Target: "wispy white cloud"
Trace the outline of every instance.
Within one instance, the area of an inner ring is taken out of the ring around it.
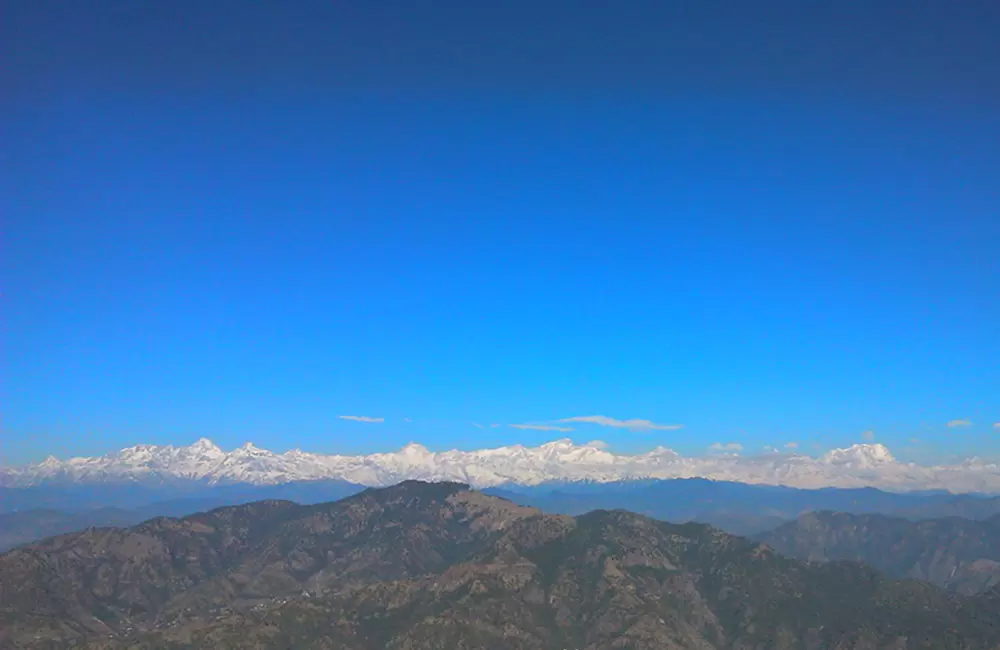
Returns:
[[[617,428],[625,428],[635,431],[658,430],[676,430],[682,428],[684,425],[676,424],[660,424],[644,419],[636,419],[622,420],[600,415],[593,415],[591,416],[580,416],[562,419],[557,421],[564,423],[587,423]]]
[[[471,425],[479,429],[483,429],[487,428],[485,426],[481,424],[476,422],[472,422]]]
[[[365,416],[347,415],[339,415],[339,419],[368,423],[383,423],[385,418],[378,418]]]
[[[498,428],[502,426],[501,424],[497,423],[492,423],[490,426],[490,428]]]
[[[527,430],[553,431],[568,432],[573,431],[573,428],[569,427],[563,427],[550,425],[532,424],[512,424],[508,426],[516,429]]]
[[[784,445],[785,448],[790,449],[797,449],[799,446],[798,442],[789,442]]]
[[[862,439],[866,441],[875,441],[875,432],[872,430],[865,430],[861,435]]]
[[[1000,422],[997,422],[992,426],[996,429],[1000,429]]]
[[[908,442],[915,445],[920,443],[920,439],[915,437],[908,438]]]
[[[731,453],[738,452],[743,450],[743,446],[738,443],[721,443],[717,442],[712,444],[709,448],[712,451],[730,452]]]
[[[406,422],[412,422],[411,418],[407,417],[405,417],[402,419]]]
[[[967,427],[972,425],[971,420],[967,419],[956,419],[948,422],[947,426],[951,428]]]

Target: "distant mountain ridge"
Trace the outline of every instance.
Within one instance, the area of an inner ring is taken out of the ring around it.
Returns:
[[[414,442],[395,452],[357,456],[317,454],[296,450],[276,454],[249,443],[227,453],[206,438],[187,446],[137,445],[100,457],[61,460],[51,457],[38,464],[0,470],[0,485],[21,486],[61,484],[131,483],[145,485],[193,482],[215,485],[246,483],[260,485],[317,480],[340,480],[367,486],[386,486],[403,480],[458,481],[478,487],[495,487],[507,484],[536,485],[551,482],[590,481],[600,483],[652,479],[695,478],[808,488],[833,487],[850,488],[870,486],[893,490],[939,490],[1000,493],[1000,468],[994,464],[971,460],[956,466],[927,467],[897,461],[885,446],[872,443],[831,450],[819,458],[794,454],[770,454],[742,457],[732,455],[684,457],[663,446],[638,455],[615,454],[598,441],[579,446],[566,438],[534,447],[517,445],[472,451],[433,452]]]
[[[925,580],[963,594],[976,594],[990,589],[1000,581],[1000,514],[981,521],[953,517],[921,521],[914,521],[885,515],[814,512],[755,537],[783,554],[806,561],[823,562],[847,560],[866,563],[892,577]]]
[[[984,519],[1000,513],[1000,498],[933,492],[890,493],[873,488],[827,488],[811,490],[700,479],[671,479],[602,483],[581,482],[487,488],[484,492],[553,514],[579,515],[597,509],[627,509],[659,520],[707,523],[734,534],[749,535],[772,529],[809,511],[831,510],[855,513],[890,514],[916,520],[958,516],[973,519]],[[196,482],[151,486],[114,483],[84,484],[49,484],[20,488],[0,488],[0,551],[52,535],[93,526],[130,525],[158,516],[181,516],[218,507],[269,499],[287,500],[304,505],[334,501],[364,490],[364,486],[336,480],[315,480],[269,485],[232,484],[211,486]]]
[[[335,503],[304,506],[273,500],[225,508],[180,519],[159,518],[129,529],[100,529],[58,537],[0,555],[0,648],[78,648],[97,650],[180,648],[299,648],[357,650],[464,648],[470,650],[654,649],[743,650],[884,650],[989,650],[1000,644],[1000,597],[961,598],[922,582],[889,580],[861,564],[810,565],[782,557],[763,545],[698,524],[669,524],[624,511],[596,511],[577,518],[545,514],[456,484],[408,482],[388,488],[369,490]]]
[[[1000,513],[1000,498],[989,498],[979,495],[956,495],[945,492],[888,492],[873,488],[836,488],[806,489],[766,485],[758,485],[693,478],[596,485],[569,485],[554,489],[543,486],[509,486],[505,488],[486,488],[485,492],[551,513],[577,515],[598,509],[625,509],[655,518],[675,522],[693,521],[710,524],[734,534],[746,535],[772,529],[807,512],[831,510],[853,513],[874,513],[891,514],[915,520],[953,516],[981,519]]]
[[[156,517],[179,517],[224,506],[230,506],[267,499],[289,500],[305,505],[338,500],[361,491],[365,487],[340,481],[309,481],[276,485],[256,486],[244,484],[193,488],[173,486],[159,489],[139,489],[114,485],[17,488],[0,488],[0,552],[50,536],[77,531],[90,527],[131,526]]]

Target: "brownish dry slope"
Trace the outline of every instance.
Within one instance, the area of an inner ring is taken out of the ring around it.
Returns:
[[[329,648],[367,650],[629,648],[633,649],[764,650],[988,649],[998,647],[998,610],[991,596],[962,598],[921,582],[891,580],[858,564],[809,565],[777,555],[767,547],[699,524],[673,525],[622,511],[598,511],[575,518],[548,515],[456,485],[409,482],[325,505],[305,507],[278,501],[260,502],[177,519],[158,519],[127,530],[95,530],[56,538],[0,556],[0,648]]]

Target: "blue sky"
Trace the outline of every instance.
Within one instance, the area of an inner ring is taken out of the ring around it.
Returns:
[[[807,452],[858,442],[869,429],[900,456],[925,462],[949,455],[1000,455],[1000,241],[1000,47],[993,38],[1000,12],[955,4],[854,3],[809,9],[780,1],[723,13],[708,3],[610,5],[513,2],[501,9],[443,3],[423,14],[393,2],[281,5],[174,3],[156,8],[99,2],[84,8],[14,2],[2,36],[15,53],[2,110],[2,361],[0,463],[103,452],[133,443],[185,443],[206,435],[226,448],[250,440],[264,447],[352,453],[392,449],[414,439],[434,449],[542,442],[565,435],[635,452],[660,444],[697,455],[716,442],[738,442],[748,451],[795,441]],[[681,429],[641,431],[574,422],[572,433],[472,425],[539,423],[595,414],[683,425]],[[343,420],[340,414],[385,418],[380,424]]]

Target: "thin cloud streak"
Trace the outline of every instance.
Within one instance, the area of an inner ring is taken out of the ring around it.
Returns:
[[[564,427],[549,425],[523,424],[511,424],[510,427],[515,429],[526,430],[552,431],[567,432],[573,431],[573,428],[569,427]]]
[[[347,415],[339,415],[338,417],[344,420],[360,422],[367,423],[383,423],[385,418],[378,418],[365,416]]]
[[[950,428],[967,427],[972,425],[971,420],[967,419],[956,419],[948,422],[947,425]]]
[[[561,419],[556,421],[563,423],[586,423],[617,428],[623,428],[635,431],[660,430],[675,430],[680,429],[684,426],[680,424],[660,424],[644,419],[636,419],[622,420],[600,415],[593,415],[591,416],[580,416]]]

